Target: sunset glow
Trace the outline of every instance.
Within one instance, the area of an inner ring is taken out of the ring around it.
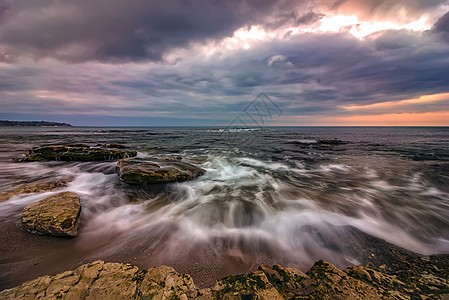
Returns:
[[[273,120],[273,124],[305,125],[378,124],[410,124],[413,120],[426,123],[424,115],[418,119],[416,115],[425,114],[436,117],[440,111],[449,111],[449,79],[447,75],[449,48],[448,26],[449,6],[445,1],[432,3],[348,0],[344,1],[267,3],[257,7],[250,3],[213,3],[193,11],[169,11],[165,7],[142,3],[124,8],[124,22],[116,22],[114,10],[106,10],[104,16],[93,18],[90,12],[95,9],[88,4],[70,5],[66,2],[51,4],[41,10],[31,5],[0,5],[0,77],[1,115],[5,118],[46,119],[45,114],[53,117],[73,115],[84,123],[107,124],[121,116],[120,124],[154,122],[211,125],[225,124],[262,91],[282,107],[284,120]],[[435,119],[445,124],[444,118]]]
[[[0,270],[0,300],[29,298],[64,299],[331,299],[449,299],[449,0],[246,0],[226,1],[204,0],[0,0]]]
[[[387,109],[395,107],[398,107],[410,104],[419,104],[436,102],[443,101],[449,101],[449,93],[441,93],[443,94],[425,95],[414,99],[410,99],[395,101],[388,101],[365,105],[360,105],[344,106],[343,109],[351,111],[364,110],[379,109],[377,108]]]
[[[439,111],[441,112],[417,113],[384,114],[374,115],[350,116],[340,117],[336,117],[336,123],[340,126],[449,126],[449,111]]]
[[[424,31],[431,28],[431,24],[428,23],[428,19],[426,16],[422,16],[419,20],[409,23],[402,24],[398,23],[383,21],[373,22],[361,21],[356,16],[334,15],[336,16],[325,17],[321,20],[321,24],[315,29],[310,30],[313,32],[347,32],[358,38],[363,38],[373,33],[388,30],[399,30],[403,29],[415,31]]]

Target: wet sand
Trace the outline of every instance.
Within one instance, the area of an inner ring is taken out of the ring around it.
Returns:
[[[173,266],[179,273],[187,273],[192,276],[196,285],[201,288],[213,287],[216,280],[227,276],[248,273],[256,270],[259,265],[270,265],[279,264],[285,267],[295,267],[306,272],[312,265],[272,257],[266,252],[251,253],[250,249],[219,250],[218,248],[198,247],[192,250],[179,249],[178,254],[168,258],[159,248],[150,247],[144,243],[140,245],[132,244],[126,246],[120,245],[116,247],[109,245],[109,252],[91,245],[92,247],[80,247],[78,241],[79,237],[71,238],[61,238],[27,233],[19,222],[0,222],[0,251],[2,255],[0,262],[0,290],[16,286],[26,281],[45,275],[53,275],[68,270],[72,270],[83,264],[97,260],[103,260],[107,262],[120,262],[135,265],[142,269],[164,265]],[[342,269],[350,265],[364,265],[369,262],[379,265],[404,265],[408,270],[412,270],[421,256],[369,235],[355,228],[344,227],[340,229],[350,233],[344,241],[346,245],[342,250],[349,256],[358,257],[359,261],[353,263],[347,262],[339,265]],[[448,259],[449,255],[440,255],[430,259],[445,263]]]
[[[199,248],[194,251],[189,251],[187,258],[183,250],[179,248],[179,256],[168,259],[164,258],[159,254],[155,253],[154,249],[148,248],[144,245],[128,245],[128,247],[110,248],[109,254],[103,251],[99,254],[94,250],[87,251],[77,244],[77,238],[63,238],[32,234],[24,230],[20,221],[14,222],[0,222],[0,251],[1,255],[0,264],[0,290],[16,286],[26,281],[45,275],[54,275],[66,270],[74,269],[80,265],[97,260],[103,260],[107,262],[119,262],[128,263],[143,268],[156,267],[162,265],[168,265],[174,267],[178,272],[191,274],[196,285],[200,287],[212,287],[217,279],[230,275],[246,273],[256,270],[258,265],[281,263],[263,255],[258,254],[259,258],[255,262],[253,257],[249,259],[241,252],[236,250],[232,253],[221,253],[216,249]]]

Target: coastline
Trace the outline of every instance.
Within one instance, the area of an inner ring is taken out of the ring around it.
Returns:
[[[200,287],[195,284],[196,280],[188,274],[177,272],[174,268],[166,266],[144,269],[129,264],[119,263],[106,263],[102,261],[96,261],[79,266],[75,270],[62,272],[53,276],[46,275],[26,282],[18,286],[0,291],[0,299],[34,298],[83,299],[113,298],[130,299],[157,299],[161,298],[186,299],[299,299],[376,299],[421,299],[425,298],[436,299],[449,293],[449,255],[418,257],[394,246],[386,250],[398,255],[394,260],[381,265],[376,264],[376,260],[368,262],[365,266],[350,266],[341,271],[330,263],[322,260],[315,262],[311,268],[304,273],[297,269],[274,265],[270,266],[262,265],[250,273],[226,276],[217,280],[212,287]],[[371,252],[371,257],[377,256]],[[412,263],[413,268],[409,268]]]
[[[333,132],[306,134],[298,130],[235,133],[244,137],[265,136],[252,147],[265,150],[262,157],[249,150],[240,152],[228,151],[210,141],[228,142],[222,132],[199,130],[157,130],[149,129],[129,130],[81,129],[72,130],[11,130],[2,155],[4,189],[39,181],[71,179],[54,191],[34,191],[16,194],[2,204],[2,215],[0,231],[3,272],[0,276],[0,289],[12,288],[40,276],[53,275],[96,261],[128,263],[142,270],[167,265],[192,277],[198,289],[213,288],[217,279],[258,271],[259,265],[292,267],[306,273],[318,259],[324,259],[342,270],[352,265],[363,266],[389,276],[419,276],[436,268],[447,281],[445,265],[436,265],[434,259],[447,260],[445,255],[428,256],[418,255],[390,243],[421,253],[431,254],[433,240],[427,239],[436,219],[442,212],[434,206],[423,207],[429,215],[407,228],[411,231],[401,240],[394,240],[397,232],[368,230],[365,223],[345,222],[353,220],[364,221],[357,212],[376,213],[367,209],[366,203],[351,202],[351,195],[356,194],[371,200],[370,205],[388,205],[400,200],[403,205],[378,211],[392,215],[390,219],[382,219],[394,225],[398,214],[410,204],[420,205],[424,200],[443,205],[447,189],[445,182],[446,166],[444,149],[424,157],[426,144],[414,151],[386,144],[383,140],[366,142],[362,131],[353,131],[358,135],[352,140],[343,133],[336,139]],[[138,151],[138,155],[150,160],[156,157],[178,158],[197,164],[208,171],[203,177],[184,183],[136,187],[122,181],[116,170],[117,161],[71,161],[44,161],[13,163],[11,159],[49,138],[48,143],[86,142],[96,148],[100,143],[116,143],[125,137],[129,148]],[[30,234],[24,230],[20,221],[20,213],[25,205],[66,190],[78,193],[83,207],[78,238],[62,238]],[[227,203],[242,204],[242,210],[227,211]],[[260,203],[254,193],[262,188],[265,201]],[[444,236],[444,232],[431,231],[431,237]],[[444,243],[434,253],[447,253]],[[313,152],[319,153],[309,159],[305,155]],[[388,273],[383,267],[397,268]],[[26,143],[28,135],[33,138],[31,144]],[[407,241],[418,242],[407,248]],[[207,157],[203,152],[206,148],[211,149]],[[283,151],[271,150],[272,144]],[[191,198],[186,190],[196,192]],[[422,175],[425,180],[420,181],[416,174]],[[193,230],[187,226],[195,221]],[[428,137],[427,131],[422,131],[423,137]],[[236,193],[230,198],[228,191]],[[427,144],[434,147],[434,140]],[[405,210],[410,214],[417,210]],[[285,227],[294,224],[298,227]]]

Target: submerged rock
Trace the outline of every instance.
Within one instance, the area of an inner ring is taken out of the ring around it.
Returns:
[[[21,194],[40,193],[49,191],[63,187],[67,187],[68,182],[72,180],[71,178],[60,178],[56,179],[44,179],[40,180],[30,183],[26,183],[18,185],[10,189],[0,193],[0,202],[5,201],[14,196],[21,195]]]
[[[125,182],[132,185],[140,185],[164,183],[179,181],[184,181],[192,179],[204,174],[205,170],[188,163],[175,160],[150,160],[135,158],[131,159],[125,159],[118,162],[117,167],[117,172],[121,179]]]
[[[219,280],[213,288],[199,289],[194,283],[190,275],[177,273],[173,268],[165,266],[143,270],[129,264],[115,263],[105,263],[101,261],[83,265],[72,271],[68,271],[52,276],[43,276],[25,283],[17,287],[0,291],[0,299],[9,299],[25,298],[34,299],[195,299],[423,299],[427,298],[436,299],[445,294],[449,293],[449,285],[446,279],[423,274],[417,278],[414,284],[406,284],[393,275],[384,274],[366,267],[350,267],[344,270],[340,270],[328,262],[318,260],[306,274],[294,268],[285,268],[279,265],[269,266],[260,266],[257,271],[244,275],[229,276]]]
[[[112,144],[98,145],[94,147],[89,145],[68,143],[69,144],[46,145],[34,148],[29,151],[29,154],[21,158],[14,158],[13,161],[16,162],[52,161],[112,161],[125,158],[133,157],[137,155],[137,151],[124,149],[125,146],[117,144]]]
[[[319,144],[330,145],[345,145],[349,143],[349,142],[336,139],[332,139],[334,140],[319,140],[318,142]]]
[[[116,143],[109,143],[105,144],[98,144],[95,146],[99,147],[114,148],[121,149],[125,149],[129,148],[125,145]]]
[[[62,192],[26,206],[23,210],[22,215],[22,222],[25,229],[32,232],[57,236],[76,236],[81,210],[80,202],[78,195],[72,192]]]

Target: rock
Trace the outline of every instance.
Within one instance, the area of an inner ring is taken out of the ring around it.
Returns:
[[[21,158],[14,158],[13,161],[16,162],[52,161],[113,161],[119,159],[127,158],[136,156],[137,152],[133,150],[126,150],[123,145],[113,144],[107,144],[93,147],[85,144],[75,144],[67,143],[69,144],[46,145],[34,148],[29,151],[29,154]]]
[[[121,149],[127,149],[128,147],[126,145],[114,143],[109,143],[105,144],[98,144],[95,146],[100,147],[112,148]]]
[[[178,155],[169,155],[167,156],[158,156],[157,158],[158,160],[169,161],[178,161],[182,160],[182,157]]]
[[[397,276],[402,281],[407,282],[417,276],[421,276],[423,272],[438,276],[441,274],[436,270],[442,268],[438,265],[433,256],[423,258],[419,255],[378,238],[367,234],[355,228],[347,227],[346,230],[352,234],[345,237],[344,253],[351,253],[353,257],[357,257],[365,267],[384,273]],[[448,260],[449,256],[443,256],[438,261]],[[449,269],[444,267],[442,269]]]
[[[5,201],[14,196],[20,195],[21,194],[40,193],[49,191],[63,187],[67,187],[67,183],[71,181],[71,178],[60,178],[56,179],[46,179],[40,180],[30,183],[21,184],[14,187],[1,193],[0,194],[0,202]]]
[[[319,140],[318,142],[319,144],[330,145],[344,145],[350,143],[346,141],[342,141],[337,139],[332,139],[334,140]]]
[[[22,215],[22,222],[25,229],[34,233],[34,232],[56,236],[76,236],[81,210],[80,202],[78,195],[72,192],[62,192],[26,206],[23,210]]]
[[[18,287],[0,292],[0,299],[16,299],[20,298],[39,299],[45,298],[46,299],[187,299],[199,297],[199,291],[193,283],[192,279],[189,275],[177,273],[173,268],[163,266],[146,270],[140,270],[136,267],[128,264],[116,263],[105,263],[102,261],[96,261],[92,263],[83,265],[72,271],[68,271],[52,276],[44,276],[25,283]]]
[[[216,285],[212,290],[215,299],[283,299],[279,292],[269,280],[263,270],[258,270],[258,271],[245,275],[228,276],[222,279],[218,280]]]
[[[260,266],[257,271],[244,275],[229,276],[219,280],[213,288],[200,289],[196,287],[190,275],[177,273],[173,268],[165,266],[143,270],[129,264],[117,263],[104,263],[102,260],[80,266],[73,271],[68,271],[52,276],[43,276],[24,283],[20,286],[0,291],[0,299],[152,299],[424,299],[436,299],[449,292],[447,279],[423,276],[412,286],[398,280],[396,276],[381,273],[365,267],[350,267],[343,271],[324,261],[317,261],[306,274],[294,268],[285,268],[279,265],[269,266]]]
[[[125,182],[132,185],[142,185],[173,182],[178,181],[184,181],[195,178],[205,173],[206,171],[191,164],[185,162],[168,160],[169,161],[161,160],[148,160],[136,158],[131,159],[125,159],[118,162],[116,170],[121,179]]]
[[[142,298],[157,299],[189,299],[198,297],[199,290],[195,285],[190,275],[177,273],[173,268],[165,266],[161,266],[156,268],[151,268],[146,271],[139,288]]]

